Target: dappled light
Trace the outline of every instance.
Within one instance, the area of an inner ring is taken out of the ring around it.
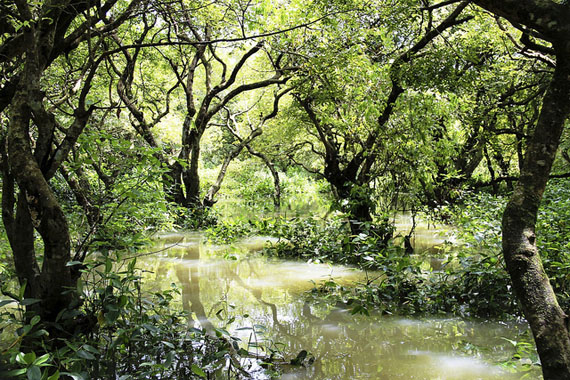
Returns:
[[[570,380],[570,109],[570,2],[566,0],[222,0],[0,0],[0,378],[13,380],[264,379],[519,379]]]

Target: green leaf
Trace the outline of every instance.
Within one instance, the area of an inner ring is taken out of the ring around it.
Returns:
[[[82,347],[84,350],[92,353],[97,355],[101,355],[100,354],[99,350],[92,346],[85,344]]]
[[[36,315],[31,319],[30,324],[30,325],[34,326],[35,325],[40,321],[40,316]]]
[[[134,270],[136,263],[136,258],[134,259],[133,260],[129,262],[128,267],[128,271],[130,272],[134,272]]]
[[[205,372],[199,367],[195,364],[192,364],[191,367],[192,372],[198,376],[204,378],[206,378],[207,377]]]
[[[24,297],[26,287],[27,283],[25,282],[23,282],[25,283],[20,286],[19,295],[19,299],[23,299]]]
[[[96,359],[94,355],[84,350],[78,350],[77,353],[77,355],[81,358],[88,360],[94,360]]]
[[[29,298],[25,299],[24,298],[21,302],[21,305],[26,306],[32,305],[37,303],[41,302],[41,299]]]
[[[124,295],[121,295],[119,298],[119,307],[121,308],[125,307],[128,301],[128,297]]]
[[[143,327],[152,333],[156,333],[155,334],[159,332],[159,329],[154,326],[146,323],[142,325]]]
[[[2,372],[1,374],[3,375],[10,376],[18,376],[23,374],[26,373],[27,369],[25,368],[21,369],[19,369],[6,372]]]
[[[0,307],[2,307],[11,303],[17,302],[14,300],[3,300],[1,301],[0,302]]]
[[[220,328],[216,328],[214,329],[217,337],[222,337],[223,335],[230,336],[230,334],[226,329]]]
[[[59,370],[55,370],[57,371],[46,379],[48,380],[59,380],[60,376]]]
[[[26,373],[28,380],[41,380],[42,375],[41,372],[40,368],[36,366],[32,366],[27,369]]]
[[[41,367],[42,365],[43,364],[47,362],[50,358],[50,354],[44,354],[36,359],[33,363],[33,364]]]
[[[164,364],[166,368],[169,368],[171,366],[174,359],[174,353],[173,351],[169,351],[166,355],[165,364]]]
[[[47,336],[50,334],[44,329],[39,329],[30,334],[28,334],[28,337],[37,338],[43,336]]]
[[[106,321],[110,324],[114,323],[118,318],[120,315],[118,311],[119,310],[112,310],[104,314]]]
[[[80,277],[77,281],[77,286],[76,286],[78,294],[82,296],[84,295],[84,284],[82,279]]]
[[[24,355],[23,358],[24,363],[29,365],[33,363],[34,362],[36,358],[36,354],[33,352],[31,352]]]

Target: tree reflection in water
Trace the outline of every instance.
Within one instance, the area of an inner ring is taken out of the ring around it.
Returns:
[[[279,342],[278,346],[291,359],[302,350],[307,350],[316,357],[314,364],[306,368],[285,369],[288,378],[335,379],[370,378],[379,379],[520,379],[520,374],[509,373],[490,363],[509,359],[513,353],[511,344],[502,338],[514,339],[526,326],[508,325],[492,322],[479,322],[456,319],[408,319],[399,317],[351,315],[350,310],[336,307],[320,299],[308,301],[303,293],[313,287],[312,281],[326,280],[333,274],[337,282],[361,280],[364,275],[345,268],[268,259],[250,252],[262,246],[263,240],[245,242],[242,247],[234,248],[212,246],[201,243],[199,235],[186,236],[185,241],[161,256],[147,257],[143,264],[149,266],[156,276],[145,281],[149,288],[167,287],[176,277],[182,290],[181,306],[197,319],[190,320],[194,327],[198,322],[206,331],[213,331],[214,327],[226,328],[246,345],[252,339],[265,340],[268,345]]]

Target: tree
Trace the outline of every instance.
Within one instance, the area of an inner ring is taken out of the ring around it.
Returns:
[[[65,161],[88,122],[96,107],[88,98],[93,79],[105,52],[99,48],[99,42],[129,18],[143,10],[144,1],[134,0],[124,4],[116,0],[111,0],[98,4],[80,0],[72,1],[56,0],[37,3],[18,0],[11,4],[2,3],[1,7],[9,34],[1,36],[0,57],[3,78],[7,78],[1,89],[0,112],[8,107],[2,131],[1,156],[3,188],[2,193],[2,217],[12,250],[16,272],[26,298],[39,299],[41,303],[29,305],[28,309],[38,312],[45,321],[54,322],[59,313],[74,305],[73,289],[80,272],[67,264],[72,260],[68,220],[50,184],[50,182]],[[63,83],[54,90],[60,99],[51,98],[56,95],[45,87],[44,79],[54,63],[71,57],[76,52],[82,56],[83,65],[74,74],[70,73],[73,83]],[[43,242],[43,254],[37,253],[35,234],[37,230]],[[58,113],[58,107],[69,103],[68,115]]]
[[[270,171],[274,179],[274,185],[275,189],[274,196],[274,204],[277,210],[280,206],[280,187],[279,176],[273,164],[264,154],[253,149],[251,143],[259,136],[263,133],[263,126],[269,120],[277,116],[279,109],[279,102],[282,97],[292,90],[292,88],[287,88],[274,94],[273,108],[270,113],[264,116],[261,114],[259,123],[253,127],[248,116],[249,132],[247,137],[240,136],[238,125],[237,117],[246,112],[239,113],[238,115],[232,115],[229,109],[226,109],[226,122],[224,126],[229,133],[237,140],[237,144],[233,145],[230,152],[226,155],[214,184],[211,185],[203,201],[204,206],[209,207],[213,206],[216,202],[214,198],[220,188],[226,173],[228,167],[232,160],[239,156],[239,155],[245,147],[250,154],[261,158]]]
[[[364,231],[364,226],[372,221],[375,206],[370,187],[374,180],[387,172],[386,167],[391,164],[391,148],[387,143],[396,132],[390,131],[390,121],[397,109],[397,104],[407,87],[405,76],[406,67],[417,58],[434,39],[451,29],[470,20],[472,16],[458,17],[467,6],[468,2],[462,2],[436,25],[431,25],[412,39],[400,41],[399,31],[393,30],[388,26],[381,27],[381,20],[362,15],[363,24],[374,23],[368,26],[371,30],[380,29],[379,35],[394,33],[396,48],[390,51],[391,46],[380,48],[375,35],[363,37],[354,34],[339,42],[337,47],[342,53],[335,50],[336,57],[329,57],[337,66],[330,70],[331,61],[327,61],[321,66],[310,61],[304,77],[304,89],[294,95],[298,105],[304,111],[306,121],[312,129],[309,133],[318,144],[318,149],[311,140],[306,142],[313,152],[322,158],[324,168],[320,173],[330,184],[339,200],[342,211],[347,214],[353,235]],[[391,236],[391,229],[376,231],[385,243]],[[366,40],[362,47],[359,38]],[[385,86],[385,93],[378,92]],[[336,29],[334,33],[343,33]],[[351,26],[357,28],[363,25]]]
[[[549,380],[559,380],[570,379],[570,336],[568,316],[560,307],[545,271],[537,248],[535,229],[538,210],[558,148],[562,132],[570,114],[570,5],[548,0],[510,0],[498,1],[476,0],[473,2],[498,16],[503,17],[523,30],[523,36],[535,51],[552,54],[555,58],[555,68],[548,88],[544,96],[542,108],[535,128],[527,144],[526,155],[522,164],[520,177],[503,216],[503,253],[515,292],[532,330],[542,364],[544,379]],[[542,40],[551,45],[541,45],[536,39]]]
[[[287,66],[286,55],[272,52],[266,41],[260,40],[253,45],[244,30],[249,28],[246,21],[235,15],[239,13],[233,4],[209,4],[196,13],[182,1],[167,4],[162,14],[162,22],[169,27],[166,32],[156,32],[153,38],[165,38],[173,49],[162,54],[176,82],[167,95],[177,87],[182,89],[181,96],[184,100],[182,122],[180,127],[181,145],[176,157],[169,157],[166,150],[154,136],[151,129],[161,120],[158,116],[146,121],[144,109],[138,103],[133,91],[136,65],[143,62],[136,62],[139,54],[130,54],[123,48],[125,61],[123,70],[115,69],[121,78],[118,84],[118,93],[122,101],[132,114],[134,128],[151,147],[161,147],[162,152],[156,155],[169,170],[164,176],[166,197],[170,202],[192,209],[204,206],[200,198],[200,179],[199,170],[201,139],[207,129],[225,107],[229,107],[242,94],[270,86],[286,84],[294,68]],[[259,70],[268,75],[251,75],[247,68],[257,54],[265,51],[265,62],[255,62]],[[232,41],[231,54],[223,52],[225,40]],[[145,23],[145,30],[150,30],[154,23]],[[208,196],[204,205],[211,206],[212,199]],[[157,115],[163,117],[168,110],[168,106]],[[240,12],[250,12],[249,6],[245,6]],[[142,40],[135,43],[141,46]]]

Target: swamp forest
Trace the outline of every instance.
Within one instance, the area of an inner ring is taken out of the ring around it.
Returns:
[[[2,222],[0,226],[0,379],[56,380],[137,379],[525,379],[570,380],[570,4],[563,0],[0,0],[0,165]]]

